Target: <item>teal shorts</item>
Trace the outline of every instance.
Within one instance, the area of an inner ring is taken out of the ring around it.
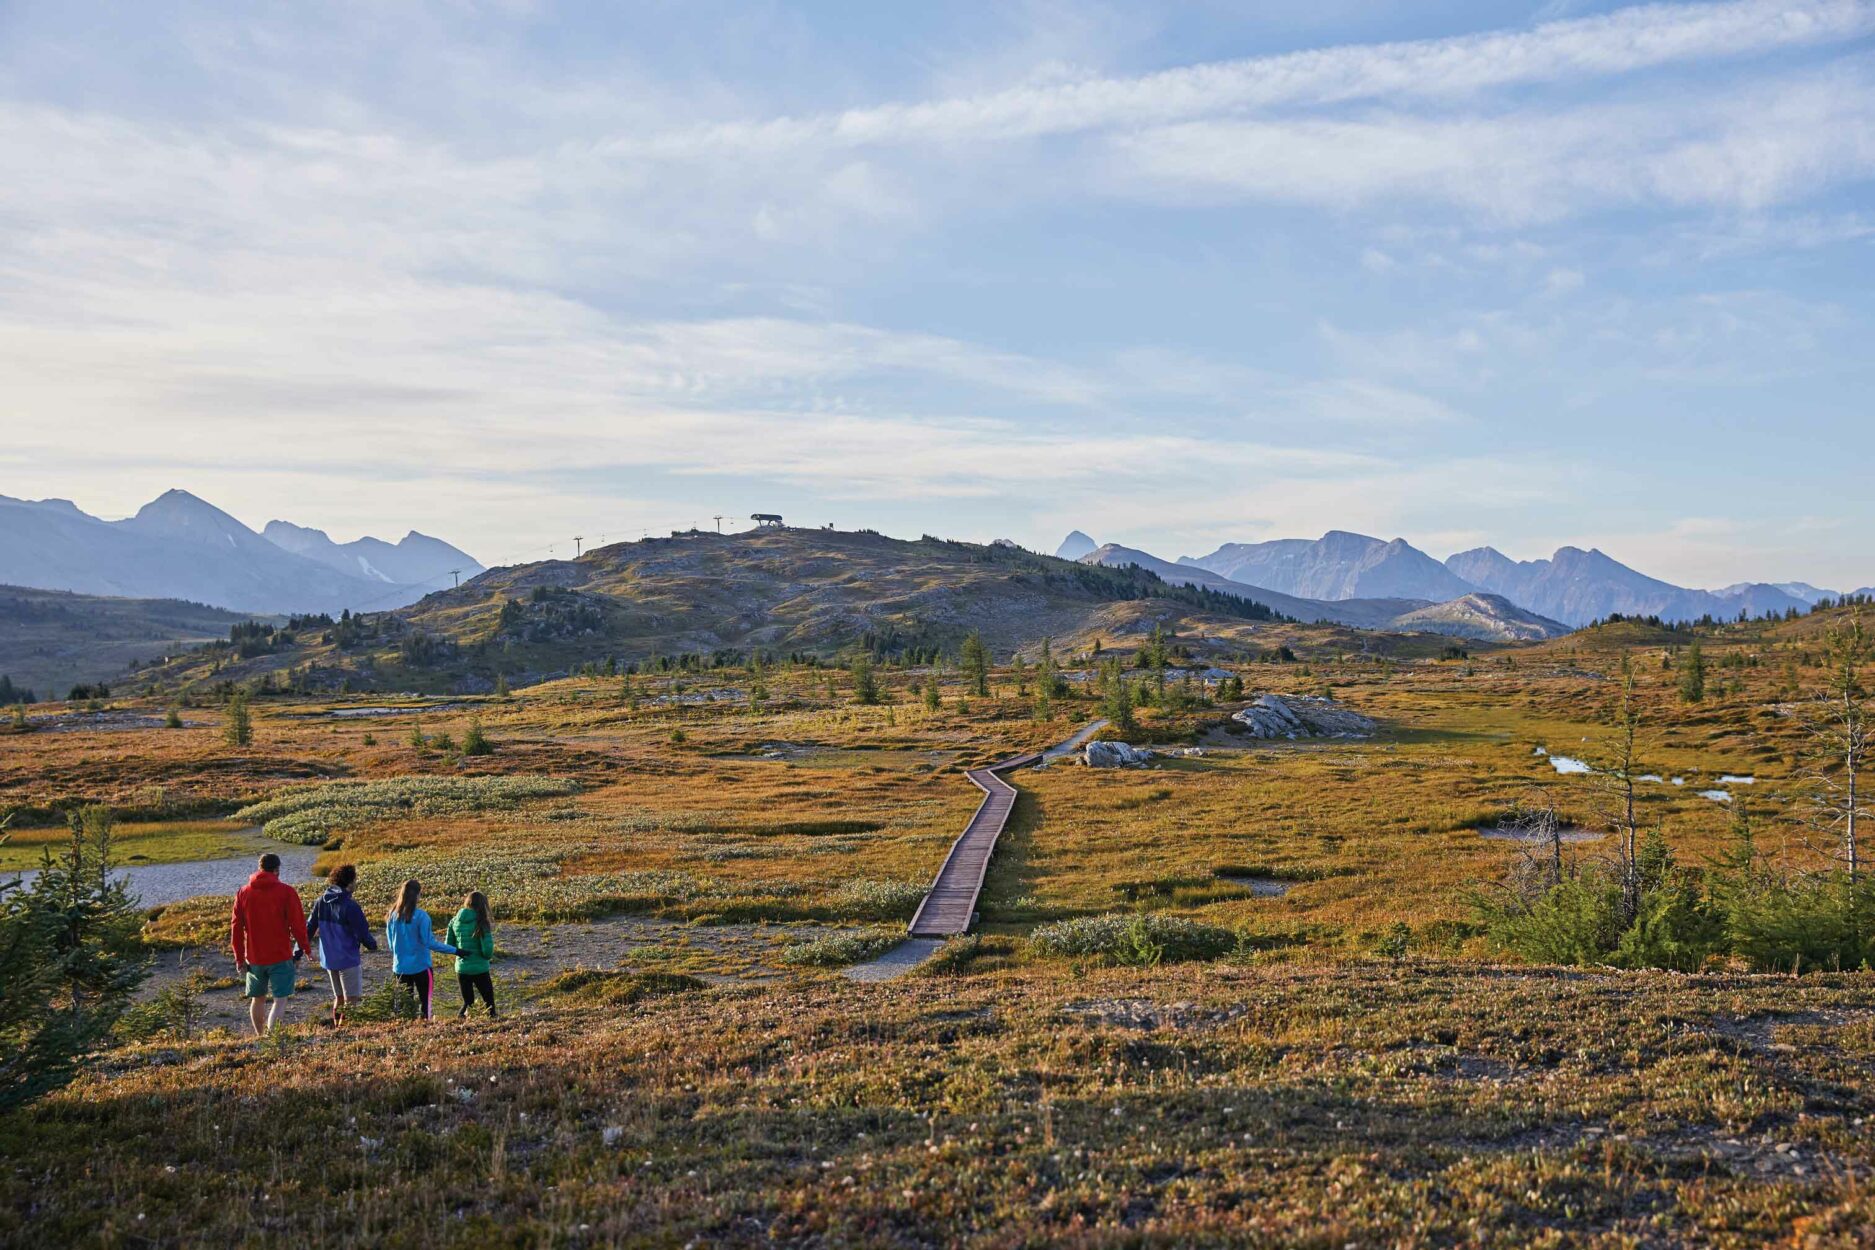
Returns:
[[[244,997],[251,999],[268,997],[279,999],[290,997],[294,992],[297,975],[296,961],[289,960],[267,965],[249,965],[246,975]]]

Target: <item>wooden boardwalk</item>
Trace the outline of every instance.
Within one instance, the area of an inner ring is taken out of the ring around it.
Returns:
[[[977,903],[995,846],[1014,807],[1018,791],[997,774],[1039,762],[1039,754],[1027,754],[987,767],[968,771],[967,776],[985,795],[963,834],[954,843],[931,888],[907,928],[913,938],[951,937],[968,932],[974,922]]]

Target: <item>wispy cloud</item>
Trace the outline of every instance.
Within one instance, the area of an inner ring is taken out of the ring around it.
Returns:
[[[1554,21],[1526,31],[1338,48],[1207,64],[1130,77],[1099,77],[928,102],[869,107],[811,116],[709,125],[652,136],[614,139],[599,148],[610,157],[687,157],[709,148],[771,152],[777,148],[1002,142],[1106,129],[1127,129],[1225,114],[1386,99],[1448,99],[1492,88],[1628,73],[1661,66],[1848,41],[1875,31],[1875,5],[1862,0],[1813,0],[1807,3],[1737,0],[1731,3],[1642,5],[1595,17]]]
[[[1646,204],[1756,211],[1875,173],[1875,80],[1860,70],[1788,81],[1739,94],[1730,88],[1681,91],[1672,101],[1446,116],[1371,115],[1355,119],[1221,120],[1144,129],[1113,139],[1114,170],[1108,184],[1115,192],[1203,201],[1267,201],[1349,208],[1406,201],[1453,206],[1502,224],[1552,220],[1585,211]]]
[[[0,180],[0,456],[16,494],[111,479],[124,508],[185,476],[236,507],[298,490],[355,512],[506,540],[508,506],[542,529],[609,507],[628,519],[660,520],[665,498],[745,484],[908,511],[920,500],[969,500],[946,515],[961,533],[976,515],[1059,517],[1091,506],[1114,527],[1214,538],[1344,527],[1467,534],[1532,503],[1567,509],[1568,498],[1479,453],[1542,410],[1583,409],[1610,385],[1679,387],[1813,373],[1865,324],[1860,310],[1778,292],[1774,274],[1702,282],[1698,262],[1866,239],[1865,213],[1826,197],[1875,176],[1875,0],[1729,0],[1641,6],[1507,30],[1102,74],[1076,68],[1077,49],[1117,46],[1100,14],[965,66],[931,66],[924,100],[836,84],[554,71],[527,41],[465,44],[452,6],[350,6],[320,17],[211,7],[145,17],[226,94],[195,99],[98,45],[60,44],[69,79],[114,90],[31,89],[30,52],[0,58],[0,167],[32,175]],[[1594,242],[1570,229],[1604,229],[1647,258],[1655,236],[1677,247],[1673,295],[1623,293]],[[1166,64],[1156,49],[1121,49],[1115,64]],[[1551,484],[1573,473],[1566,447],[1543,465]],[[419,62],[408,80],[377,82],[383,63]]]

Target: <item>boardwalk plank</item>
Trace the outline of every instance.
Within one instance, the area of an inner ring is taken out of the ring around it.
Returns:
[[[1014,808],[1017,791],[997,774],[1036,763],[1040,756],[1031,753],[965,774],[985,795],[963,833],[953,845],[932,886],[907,929],[912,937],[950,937],[968,932],[975,917],[977,903],[995,846]]]

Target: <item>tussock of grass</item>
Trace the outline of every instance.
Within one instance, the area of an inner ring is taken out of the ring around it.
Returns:
[[[1120,964],[1139,965],[1217,958],[1238,948],[1238,936],[1233,931],[1176,917],[1142,914],[1078,917],[1041,926],[1031,937],[1032,947],[1045,955],[1107,959]]]
[[[269,799],[241,809],[236,817],[262,824],[265,833],[276,840],[319,846],[336,833],[403,816],[447,817],[511,809],[527,799],[571,794],[579,789],[578,782],[541,776],[416,777],[368,781],[341,781],[289,789]]]
[[[871,932],[834,935],[789,947],[781,955],[782,962],[797,966],[824,968],[843,967],[877,958],[906,940],[903,932]]]
[[[927,892],[927,887],[914,882],[855,880],[845,884],[833,898],[833,908],[843,919],[877,921],[910,920]]]

